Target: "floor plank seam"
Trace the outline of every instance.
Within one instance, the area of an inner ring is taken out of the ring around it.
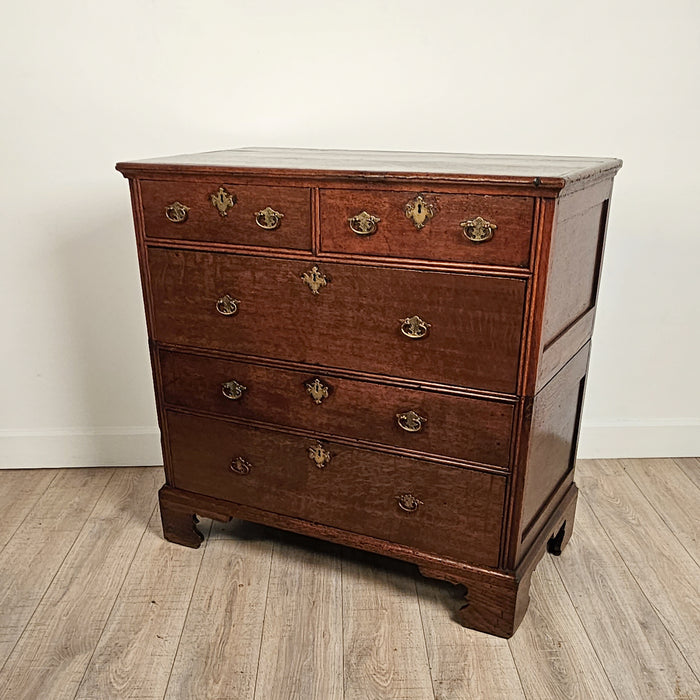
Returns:
[[[421,596],[418,591],[418,585],[414,577],[413,585],[417,599],[419,614],[421,625],[421,630],[422,630],[427,663],[431,681],[431,687],[433,696],[433,700],[437,700],[437,697],[435,687],[435,680],[433,676],[433,672],[428,645],[425,626],[423,616]]]
[[[185,629],[187,625],[187,620],[189,616],[193,598],[197,590],[200,575],[208,543],[211,536],[211,532],[213,528],[213,521],[210,521],[208,530],[202,544],[202,553],[200,557],[200,561],[190,595],[186,613],[185,613],[177,644],[173,655],[168,678],[163,693],[163,700],[167,697],[168,691],[172,677],[172,674],[176,663]],[[172,544],[172,546],[183,546],[176,544]]]
[[[111,618],[120,595],[144,537],[148,529],[149,524],[158,506],[156,502],[147,520],[142,533],[134,549],[133,554],[129,562],[122,580],[112,602],[108,613],[105,618],[105,622],[93,649],[89,659],[85,666],[83,673],[77,686],[76,691],[73,697],[76,698],[80,692],[80,689],[90,668],[98,647]]]
[[[685,470],[685,467],[680,464],[679,459],[681,458],[672,458],[671,460],[678,468],[684,475],[688,480],[696,489],[700,490],[700,484],[692,480]],[[692,457],[691,459],[695,460],[698,464],[698,468],[700,469],[700,457]]]
[[[653,601],[649,598],[641,584],[629,567],[625,558],[616,545],[615,541],[604,527],[597,514],[593,503],[590,499],[586,498],[586,500],[596,521],[607,537],[616,553],[617,553],[625,568],[654,613],[659,622],[665,631],[693,676],[700,682],[698,675],[693,667],[690,663],[681,649],[672,631],[666,624]]]
[[[341,606],[341,640],[342,662],[342,678],[343,698],[345,698],[347,693],[347,687],[345,665],[345,618],[344,595],[344,573],[345,551],[341,549],[340,556],[340,584]]]
[[[582,628],[590,644],[592,650],[608,683],[613,696],[620,700],[606,668],[599,654],[593,639],[580,614],[568,589],[559,569],[557,561],[555,557],[555,564],[554,569],[569,600],[573,611],[579,621]],[[589,506],[590,508],[590,503],[585,499]],[[582,491],[581,496],[585,498]]]
[[[530,700],[526,690],[518,663],[517,664],[516,656],[513,652],[510,639],[507,639],[506,642],[513,664],[515,670],[519,681],[522,692],[523,698],[526,698],[526,700]],[[534,700],[540,700],[542,699],[536,698],[531,699]]]
[[[49,482],[46,487],[37,497],[33,502],[24,517],[17,526],[0,549],[0,556],[4,550],[20,529],[35,507],[38,502],[46,493],[58,476],[59,470],[57,469],[53,477]]]
[[[700,563],[694,553],[690,552],[682,541],[678,537],[673,527],[666,519],[662,511],[658,509],[650,499],[645,491],[636,481],[633,475],[626,469],[624,465],[621,465],[624,472],[628,477],[649,505],[664,523],[670,532],[676,540],[700,569]],[[671,461],[678,471],[691,485],[696,486],[681,468],[677,466],[674,460]]]
[[[269,601],[269,594],[272,568],[276,549],[276,542],[273,538],[270,556],[270,563],[268,572],[268,576],[265,599],[265,608],[263,614],[263,619],[261,627],[259,647],[253,691],[253,700],[257,697],[258,680],[260,667],[260,662],[263,642]]]
[[[24,636],[42,603],[45,597],[69,556],[73,550],[77,541],[93,515],[109,484],[115,476],[114,471],[107,480],[88,515],[85,519],[82,526],[77,532],[73,542],[66,552],[48,584],[37,603],[31,615],[27,621],[22,632],[17,639],[0,667],[0,678],[6,665],[11,658],[14,651]]]

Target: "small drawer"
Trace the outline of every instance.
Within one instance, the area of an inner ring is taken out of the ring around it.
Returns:
[[[248,427],[223,421],[167,412],[173,485],[177,488],[386,540],[479,565],[497,566],[506,478],[489,473],[422,462],[416,459],[397,457],[339,444]]]
[[[186,180],[168,181],[141,180],[140,184],[146,237],[168,239],[202,241],[225,244],[311,250],[311,197],[309,188],[245,185],[229,182],[206,182]]]
[[[534,200],[528,197],[502,196],[385,190],[323,189],[320,198],[321,228],[321,252],[338,253],[397,258],[406,258],[527,268],[529,264],[531,235],[533,222]]]
[[[519,279],[457,273],[442,273],[297,260],[279,260],[260,257],[152,248],[148,251],[155,339],[164,343],[235,352],[244,355],[283,360],[512,394],[516,392],[526,282]]]
[[[505,468],[509,466],[510,438],[515,405],[505,401],[481,399],[405,388],[344,378],[323,371],[307,372],[183,353],[160,351],[160,364],[165,404],[262,422],[360,439],[420,452]]]

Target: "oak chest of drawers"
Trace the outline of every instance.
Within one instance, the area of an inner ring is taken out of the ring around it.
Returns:
[[[467,586],[466,604],[456,615],[465,626],[510,637],[526,612],[530,575],[546,550],[558,555],[571,535],[576,501],[574,463],[612,181],[622,162],[608,159],[255,149],[243,149],[118,164],[130,181],[166,475],[160,502],[165,538],[184,545],[199,546],[196,515],[225,520],[236,516],[417,563],[423,574]]]

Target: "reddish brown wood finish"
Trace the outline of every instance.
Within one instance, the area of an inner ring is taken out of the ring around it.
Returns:
[[[177,239],[241,245],[311,250],[311,194],[308,188],[262,186],[249,185],[223,180],[218,183],[183,180],[143,180],[141,184],[145,233],[146,238]],[[268,207],[284,215],[277,229],[271,230],[262,229],[256,222],[256,213]],[[217,192],[221,185],[234,197],[235,203],[223,217],[211,201],[211,194]],[[186,220],[178,223],[168,220],[165,213],[166,207],[177,201],[189,207]]]
[[[521,336],[525,284],[520,280],[322,263],[317,266],[330,282],[315,295],[301,278],[313,266],[303,262],[150,248],[148,255],[154,306],[154,333],[158,341],[357,370],[515,394]],[[427,337],[412,340],[401,333],[402,320],[415,314],[431,325]],[[222,316],[216,309],[216,301],[227,293],[241,302],[236,316]]]
[[[529,431],[529,449],[523,490],[524,494],[521,517],[523,530],[531,529],[534,519],[543,505],[550,501],[554,491],[566,476],[573,471],[575,464],[577,434],[583,402],[584,387],[590,349],[588,343],[565,366],[534,398]]]
[[[529,197],[497,197],[486,195],[462,195],[417,191],[413,192],[372,189],[357,190],[331,189],[320,191],[321,251],[372,256],[405,257],[522,267],[528,267],[533,213],[533,199]],[[489,241],[475,243],[466,238],[460,223],[480,216],[498,227]],[[405,205],[420,194],[428,205],[433,206],[433,217],[427,220],[419,231],[405,215]],[[358,235],[351,230],[348,219],[364,210],[380,218],[376,232],[370,235]]]
[[[508,468],[514,404],[506,400],[484,399],[404,388],[353,379],[327,372],[294,371],[269,366],[197,355],[162,351],[160,357],[164,400],[166,404],[235,418],[303,429],[328,436],[339,435],[463,461]],[[419,432],[407,432],[398,425],[397,414],[412,410],[427,420]],[[224,396],[221,385],[233,379],[246,387],[240,399],[234,400]],[[315,379],[320,379],[329,393],[318,405],[306,388]]]
[[[531,573],[546,550],[558,555],[571,535],[577,495],[573,469],[613,176],[622,163],[611,159],[246,149],[118,165],[132,181],[132,197],[167,478],[160,496],[165,537],[190,547],[201,543],[194,516],[248,519],[414,562],[425,574],[467,586],[467,605],[457,615],[462,624],[500,636],[511,636],[526,611]],[[453,227],[473,214],[490,219],[499,226],[491,242],[472,245]],[[434,218],[419,232],[406,218],[402,206],[420,192],[437,207]],[[202,195],[234,182],[239,202],[225,222]],[[377,234],[358,238],[347,226],[347,217],[364,209],[382,218]],[[251,214],[269,205],[284,213],[286,233],[258,231]],[[399,405],[429,418],[421,433],[404,434],[392,423]],[[191,207],[187,225],[166,222],[160,195],[166,192]],[[429,336],[417,341],[401,336],[398,320],[416,314],[431,324]],[[331,388],[327,404],[313,405],[302,383],[316,376]],[[219,395],[221,382],[233,378],[250,387],[239,404]],[[316,264],[329,283],[315,296],[299,278]],[[215,312],[216,299],[227,293],[240,300],[239,313],[227,318]],[[321,470],[307,452],[319,438],[332,460]],[[413,514],[400,511],[396,497],[405,491],[423,502]],[[252,465],[246,475],[227,470],[237,455]],[[248,212],[236,226],[234,213],[245,199]]]
[[[169,412],[167,417],[172,457],[173,485],[178,488],[293,517],[320,522],[343,529],[393,541],[434,553],[470,559],[475,564],[496,566],[498,559],[505,477],[470,470],[454,468],[362,450],[325,440],[320,443],[330,455],[329,462],[321,468],[309,457],[309,449],[319,444],[318,440],[293,436],[207,418]],[[399,507],[399,496],[411,494],[423,503],[414,512],[406,512]],[[230,470],[231,461],[241,456],[250,466],[248,473],[243,474]]]

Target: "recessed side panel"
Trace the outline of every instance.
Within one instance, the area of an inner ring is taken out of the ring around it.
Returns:
[[[565,197],[558,203],[557,213],[551,247],[542,332],[542,345],[546,353],[549,346],[577,323],[596,303],[599,275],[606,231],[611,182],[607,181],[589,190]]]
[[[523,553],[557,504],[556,499],[564,482],[572,480],[574,470],[590,345],[588,343],[535,397],[533,406],[529,447],[525,471],[520,522],[519,552]]]

